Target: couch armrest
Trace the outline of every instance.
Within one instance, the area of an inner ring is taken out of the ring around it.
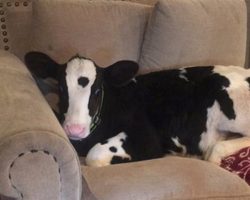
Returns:
[[[46,199],[75,200],[81,199],[82,185],[82,180],[80,166],[77,155],[53,113],[39,91],[32,77],[22,62],[17,58],[11,54],[0,50],[0,146],[0,193],[4,195],[27,200],[42,200]]]

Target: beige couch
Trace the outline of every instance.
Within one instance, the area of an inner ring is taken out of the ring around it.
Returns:
[[[104,66],[120,59],[130,59],[138,61],[141,67],[140,72],[194,65],[230,64],[243,66],[248,64],[248,4],[242,0],[161,0],[156,5],[154,0],[143,0],[135,2],[113,1],[48,0],[0,0],[0,49],[0,80],[0,194],[24,200],[77,200],[84,199],[95,200],[178,200],[205,199],[222,200],[226,199],[245,200],[250,199],[250,190],[248,185],[237,176],[208,162],[187,158],[170,157],[134,163],[114,165],[100,168],[91,168],[81,164],[76,153],[55,117],[48,104],[38,89],[32,77],[23,64],[23,55],[30,50],[37,50],[45,52],[60,62],[64,62],[71,56],[77,53],[93,58],[99,65]]]

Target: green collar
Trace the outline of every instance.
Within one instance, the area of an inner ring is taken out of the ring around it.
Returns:
[[[90,133],[92,133],[97,127],[101,122],[101,117],[100,117],[103,104],[104,96],[104,88],[102,84],[101,89],[101,103],[99,105],[99,107],[98,107],[96,112],[92,118],[90,128]]]

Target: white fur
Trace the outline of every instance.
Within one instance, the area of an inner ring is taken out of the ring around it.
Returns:
[[[229,96],[233,101],[234,110],[236,115],[236,119],[229,119],[223,114],[217,101],[215,101],[214,105],[207,110],[207,121],[206,125],[207,131],[202,133],[200,142],[199,146],[203,152],[207,152],[206,159],[207,159],[213,162],[218,163],[221,158],[229,155],[238,150],[246,145],[250,145],[250,139],[248,138],[224,141],[220,141],[224,139],[223,132],[233,132],[240,133],[246,136],[250,136],[250,94],[249,85],[245,78],[250,77],[250,71],[240,67],[232,66],[215,66],[214,72],[224,76],[230,81],[230,85],[228,88],[224,88],[227,92]]]
[[[221,119],[224,115],[221,111],[219,105],[217,101],[216,100],[212,107],[208,108],[207,111],[207,120],[206,125],[207,131],[202,133],[201,135],[201,139],[199,143],[199,148],[204,152],[208,151],[211,147],[212,148],[215,143],[223,139],[222,137],[223,135],[218,132],[218,125]]]
[[[225,131],[238,132],[243,134],[246,136],[250,136],[250,94],[249,85],[246,81],[246,78],[250,77],[250,70],[246,70],[242,68],[238,67],[231,66],[229,67],[217,66],[219,67],[215,68],[215,72],[222,74],[228,78],[230,82],[230,86],[226,89],[230,97],[233,101],[234,110],[236,114],[236,119],[234,120],[229,120],[226,118],[222,118],[218,127],[219,130]]]
[[[130,154],[129,156],[122,147],[123,142],[121,140],[123,139],[124,141],[127,137],[127,135],[123,132],[122,132],[117,135],[107,140],[109,141],[105,144],[103,144],[99,143],[92,147],[88,153],[86,159],[86,164],[89,166],[98,167],[110,165],[112,160],[113,156],[118,156],[124,158],[129,158],[127,159],[131,160]],[[115,147],[117,150],[117,152],[112,152],[108,149],[111,147]]]
[[[89,114],[88,104],[91,91],[91,87],[96,79],[96,69],[94,64],[91,60],[80,58],[76,58],[72,60],[67,64],[66,73],[66,81],[68,89],[69,99],[69,106],[66,114],[65,115],[65,120],[64,125],[80,124],[84,126],[86,130],[83,137],[87,137],[90,133],[91,116]],[[78,84],[78,78],[86,76],[89,80],[88,85],[84,88]]]

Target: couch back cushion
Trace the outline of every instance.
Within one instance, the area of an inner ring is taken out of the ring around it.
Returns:
[[[160,0],[156,5],[150,20],[145,39],[140,60],[141,69],[141,73],[149,71],[186,66],[213,65],[217,64],[226,65],[236,65],[243,66],[245,62],[247,29],[247,13],[246,4],[244,0],[193,0]]]
[[[60,62],[64,62],[72,56],[78,53],[83,56],[94,59],[97,64],[101,66],[106,66],[120,59],[128,59],[138,61],[144,34],[149,16],[153,7],[147,5],[127,2],[117,1],[82,1],[76,0],[72,1],[64,0],[38,0],[33,2],[33,15],[32,30],[31,49],[45,52]]]

